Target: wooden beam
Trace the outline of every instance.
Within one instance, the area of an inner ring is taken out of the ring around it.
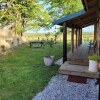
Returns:
[[[98,8],[97,13],[98,19],[97,32],[97,37],[98,47],[98,51],[97,52],[99,56],[100,54],[100,0],[98,0]]]
[[[97,54],[100,55],[100,0],[97,0],[97,5],[98,3],[97,7],[98,7],[96,11],[97,21]]]
[[[78,46],[80,46],[80,27],[78,30]]]
[[[85,5],[86,9],[87,11],[88,9],[88,4],[87,0],[84,0]]]
[[[97,23],[95,23],[94,26],[94,41],[98,40],[97,39]]]
[[[98,22],[96,21],[92,21],[94,22],[91,22],[85,25],[79,26],[83,28],[88,26],[93,25]]]
[[[98,8],[99,10],[100,8],[100,0],[97,0]]]
[[[96,19],[97,18],[96,15],[92,15],[84,19],[81,19],[80,17],[80,21],[75,22],[74,24],[77,25],[81,23],[81,24],[85,25],[87,21],[91,20],[92,19]]]
[[[80,44],[82,44],[82,28],[80,28]]]
[[[97,0],[89,0],[88,3],[89,6],[88,7],[89,10],[94,7],[97,6]]]
[[[80,17],[78,17],[78,19],[80,22],[81,23],[84,25],[84,21],[83,23],[84,18],[82,21]]]
[[[77,46],[79,46],[79,28],[77,28]]]
[[[76,28],[76,49],[78,45],[77,41],[78,43],[77,39],[78,41],[78,39],[77,35],[78,37],[77,32],[78,30]]]
[[[71,47],[73,53],[74,51],[74,28],[72,27],[71,39],[71,43],[72,49]]]
[[[66,60],[67,62],[67,29],[66,22],[64,22],[63,25],[63,64]]]

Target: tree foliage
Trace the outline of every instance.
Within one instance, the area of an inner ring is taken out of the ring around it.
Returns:
[[[0,0],[0,26],[3,27],[7,25],[13,25],[16,34],[21,33],[26,30],[32,29],[35,28],[35,29],[41,27],[50,27],[52,23],[54,20],[59,18],[63,16],[71,14],[71,13],[79,11],[79,10],[83,8],[82,7],[81,0]]]
[[[29,29],[35,28],[43,26],[47,26],[48,24],[51,20],[50,16],[49,16],[47,11],[43,8],[45,7],[39,3],[38,0],[1,0],[0,3],[0,21],[1,27],[5,27],[4,26],[13,24],[14,27],[16,31],[16,33],[18,33],[26,30]]]
[[[68,15],[74,12],[76,12],[82,9],[82,4],[81,0],[41,0],[46,6],[47,4],[46,8],[48,9],[49,13],[51,16],[53,20],[60,18],[60,17]]]

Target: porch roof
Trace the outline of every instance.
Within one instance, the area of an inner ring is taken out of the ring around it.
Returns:
[[[96,15],[97,7],[98,7],[97,4],[97,0],[82,0],[82,2],[84,6],[84,10],[82,10],[78,12],[72,14],[59,19],[54,22],[54,25],[61,25],[62,26],[65,21],[67,25],[67,27],[73,27],[77,28],[81,27],[81,28],[91,25],[95,24],[97,21],[97,13]]]
[[[97,6],[98,2],[98,0],[82,0],[82,3],[85,11],[87,11],[92,8]]]

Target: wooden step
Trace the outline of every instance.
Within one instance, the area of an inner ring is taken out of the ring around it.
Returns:
[[[65,64],[62,64],[58,71],[60,74],[68,75],[72,75],[85,77],[92,78],[100,78],[100,73],[98,72],[91,72],[88,70],[89,66],[77,65],[68,64],[70,63],[67,61],[65,62],[63,63]]]
[[[88,66],[90,64],[88,63],[90,62],[86,61],[81,60],[83,61],[80,60],[71,60],[73,61],[69,61],[69,64],[75,65],[79,65]]]
[[[72,75],[69,75],[68,78],[68,80],[66,81],[78,83],[82,83],[86,84],[87,82],[87,78],[85,77],[76,76]]]

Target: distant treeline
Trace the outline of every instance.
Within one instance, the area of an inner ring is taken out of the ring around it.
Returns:
[[[58,33],[60,34],[56,33],[58,34],[52,33],[47,34],[43,33],[36,33],[38,34],[34,33],[30,33],[32,34],[26,34],[24,35],[28,36],[29,41],[33,40],[37,40],[42,41],[40,40],[45,40],[50,39],[48,40],[52,39],[50,38],[55,39],[55,37],[56,35],[57,41],[63,41],[63,33]],[[83,32],[83,36],[82,34],[83,38],[83,41],[88,41],[93,40],[93,36],[94,38],[93,34],[94,36],[93,32]],[[71,33],[72,32],[68,33],[68,39],[66,40],[70,41],[71,39]]]

